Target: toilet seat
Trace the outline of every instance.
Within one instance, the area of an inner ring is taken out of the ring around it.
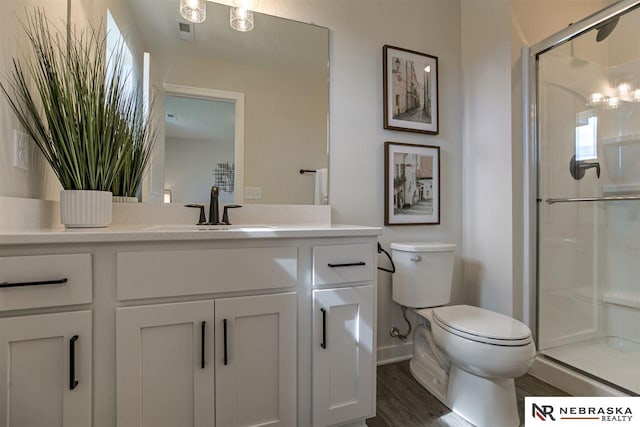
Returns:
[[[459,305],[455,306],[449,306],[433,309],[432,316],[434,322],[445,331],[469,340],[490,345],[512,347],[529,345],[532,341],[531,332],[527,326],[511,317],[480,308],[466,305]]]

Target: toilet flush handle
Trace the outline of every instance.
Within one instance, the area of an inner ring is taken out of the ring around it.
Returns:
[[[418,255],[414,256],[416,257],[410,259],[411,261],[418,262],[422,261],[422,257]]]

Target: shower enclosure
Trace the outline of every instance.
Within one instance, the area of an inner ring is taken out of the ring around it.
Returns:
[[[629,394],[640,394],[640,0],[620,2],[578,23],[532,47],[530,57],[531,101],[530,176],[531,272],[535,302],[533,309],[539,356]]]

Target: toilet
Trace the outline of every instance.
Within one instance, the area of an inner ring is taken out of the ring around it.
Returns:
[[[392,255],[396,268],[392,283],[392,299],[400,305],[414,309],[418,316],[418,325],[415,330],[413,340],[413,354],[410,364],[410,371],[417,381],[454,412],[478,427],[516,427],[520,425],[517,408],[514,378],[524,375],[532,365],[535,354],[535,345],[529,329],[526,325],[508,316],[481,308],[465,305],[444,306],[450,302],[453,267],[456,245],[446,243],[411,243],[391,243]]]

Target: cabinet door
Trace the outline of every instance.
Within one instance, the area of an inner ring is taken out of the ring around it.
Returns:
[[[375,387],[373,335],[373,285],[313,291],[313,399],[313,426],[328,426],[372,415],[375,401]]]
[[[202,301],[137,307],[117,308],[116,313],[117,423],[118,427],[138,427],[213,426],[214,419],[213,313],[214,301]]]
[[[91,310],[74,312],[16,317],[0,319],[0,427],[58,427],[83,427],[92,425],[92,319]]]
[[[296,426],[296,395],[297,391],[296,374],[296,315],[297,299],[295,293],[221,299],[215,301],[216,327],[216,425],[221,427],[244,426]]]

